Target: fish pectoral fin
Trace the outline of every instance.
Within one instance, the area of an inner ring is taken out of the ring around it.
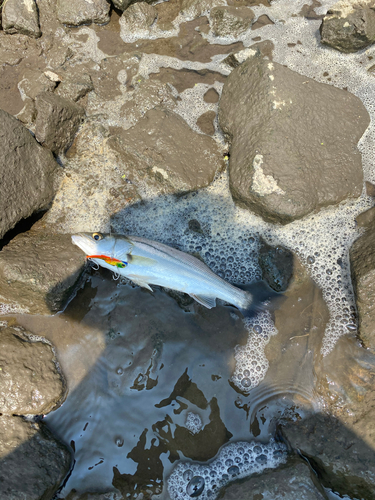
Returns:
[[[129,279],[135,284],[141,287],[145,288],[150,291],[153,292],[152,288],[151,288],[147,282],[134,278],[133,278],[129,276]]]
[[[151,258],[134,255],[133,255],[129,253],[126,256],[126,261],[130,264],[147,267],[151,266],[155,266],[158,262],[156,260]]]
[[[209,309],[216,307],[216,298],[210,296],[198,295],[193,294],[189,294],[190,296],[191,297],[199,303]]]

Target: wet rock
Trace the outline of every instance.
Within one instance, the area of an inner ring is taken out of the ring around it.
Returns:
[[[210,21],[214,35],[224,37],[226,36],[237,37],[249,29],[255,16],[254,12],[247,7],[239,7],[231,6],[229,7],[215,7],[210,12]]]
[[[23,77],[18,86],[22,95],[34,100],[39,93],[46,92],[52,92],[56,86],[56,82],[51,81],[43,72],[36,70],[28,69],[24,72]]]
[[[55,94],[65,99],[70,100],[76,102],[81,99],[89,92],[94,88],[90,75],[87,73],[83,73],[79,75],[75,75],[72,71],[73,74],[65,76],[60,84],[56,90]]]
[[[365,182],[366,189],[366,193],[368,196],[375,197],[375,185],[368,181]]]
[[[105,0],[76,0],[72,2],[69,0],[57,0],[57,16],[60,22],[69,26],[78,26],[78,25],[94,23],[99,24],[105,24],[109,22],[110,18],[109,14],[110,8],[110,4]]]
[[[181,0],[181,10],[184,14],[189,16],[190,19],[194,19],[199,17],[203,15],[204,13],[208,12],[215,7],[222,6],[226,6],[226,0]]]
[[[118,9],[122,11],[124,11],[129,8],[129,6],[133,5],[141,0],[111,0],[113,5]],[[146,2],[149,4],[155,3],[158,0],[150,0]]]
[[[0,497],[7,500],[18,500],[22,499],[33,500],[47,499],[52,498],[70,469],[71,461],[71,454],[64,445],[55,440],[45,426],[41,424],[28,422],[19,417],[5,416],[0,416]]]
[[[41,30],[40,32],[38,9],[34,0],[6,0],[2,7],[2,26],[5,33],[12,34],[18,33],[37,38],[41,36]]]
[[[51,152],[40,146],[27,129],[15,118],[0,109],[0,173],[1,177],[0,190],[0,238],[20,220],[29,217],[33,212],[47,207],[55,193],[55,178],[57,171],[57,164],[53,158]]]
[[[226,76],[220,73],[205,69],[197,70],[185,69],[177,70],[173,68],[164,68],[160,68],[158,73],[151,73],[150,76],[151,79],[155,78],[164,83],[171,83],[177,90],[180,93],[188,88],[192,88],[199,83],[212,85],[215,82],[225,82]],[[217,100],[207,101],[204,96],[205,103],[206,102],[218,102],[219,96],[215,89],[212,88],[207,91],[205,95],[209,95],[211,99],[215,99]]]
[[[324,493],[322,487],[318,485],[313,473],[306,463],[298,461],[295,464],[269,471],[258,477],[248,478],[228,485],[220,496],[220,500],[258,500],[262,499],[267,500],[323,500],[327,498]]]
[[[269,245],[261,238],[260,240],[259,259],[259,264],[262,270],[263,278],[268,284],[273,289],[277,292],[284,292],[288,287],[293,274],[294,264],[294,258],[292,252],[281,246],[276,247]]]
[[[28,311],[33,314],[50,314],[59,311],[64,306],[81,274],[85,259],[81,251],[72,245],[70,235],[53,235],[40,231],[33,230],[19,235],[10,242],[0,253],[0,292],[1,302],[18,305],[18,308]]]
[[[363,212],[356,217],[356,222],[359,227],[368,228],[369,228],[374,225],[375,219],[375,207],[373,207]]]
[[[273,63],[257,53],[233,71],[226,80],[219,106],[219,123],[231,142],[230,172],[230,188],[235,201],[259,214],[267,221],[286,223],[304,216],[325,206],[336,204],[346,199],[358,197],[362,190],[363,177],[360,154],[356,147],[359,139],[369,124],[369,116],[361,101],[350,93],[315,81],[296,73],[281,65]]]
[[[206,186],[212,182],[215,174],[222,166],[221,156],[214,141],[209,137],[193,132],[183,119],[173,112],[159,107],[147,112],[144,118],[139,121],[134,127],[125,131],[119,136],[109,140],[109,144],[117,154],[119,168],[130,182],[146,190],[150,188],[155,192],[162,194],[171,193],[182,193],[192,191]]]
[[[369,229],[359,238],[355,241],[350,249],[351,274],[356,298],[356,303],[358,312],[359,332],[360,337],[366,346],[375,352],[375,230],[374,232],[375,225],[371,224]]]
[[[305,419],[285,424],[282,429],[282,433],[292,448],[308,461],[317,474],[318,479],[326,487],[331,489],[341,495],[358,498],[374,499],[375,475],[375,454],[374,449],[366,444],[351,430],[345,426],[336,418],[321,414],[315,414]]]
[[[205,113],[204,113],[198,117],[197,122],[198,127],[200,128],[202,132],[208,135],[213,135],[215,131],[214,123],[213,123],[216,116],[216,113],[213,111],[209,111]]]
[[[84,116],[84,111],[81,107],[66,99],[57,95],[46,92],[38,95],[35,101],[37,113],[35,128],[35,136],[38,141],[56,154],[64,151],[71,144],[81,122]]]
[[[366,2],[360,2],[350,3],[342,1],[336,4],[329,9],[326,16],[324,17],[320,28],[321,42],[335,49],[345,53],[355,52],[362,49],[375,42],[375,12],[373,4]]]
[[[265,26],[270,24],[274,24],[274,23],[268,16],[264,14],[263,16],[262,14],[252,26],[252,30],[260,29],[261,28]]]
[[[121,35],[126,37],[127,34],[137,32],[138,37],[147,36],[151,26],[157,17],[157,10],[152,6],[145,2],[138,2],[133,4],[125,10],[120,19]]]
[[[61,374],[57,368],[55,355],[50,344],[40,340],[36,341],[29,332],[20,327],[8,327],[0,329],[0,413],[11,415],[38,415],[48,413],[61,401],[65,393],[65,384]]]

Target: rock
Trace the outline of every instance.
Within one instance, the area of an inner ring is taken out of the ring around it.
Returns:
[[[323,500],[327,498],[321,486],[317,484],[317,480],[307,464],[299,461],[294,464],[287,467],[281,467],[275,470],[270,470],[258,477],[247,478],[241,481],[235,482],[228,485],[220,496],[220,500],[258,500],[262,499],[267,500]]]
[[[56,86],[56,82],[51,81],[43,72],[36,70],[28,69],[24,72],[23,77],[18,86],[22,95],[29,98],[34,100],[39,93],[51,91],[52,92]]]
[[[140,38],[148,34],[152,25],[157,17],[157,10],[152,6],[145,2],[138,2],[131,5],[124,12],[119,20],[121,32],[121,36],[126,37],[127,34],[137,32],[137,36]]]
[[[2,26],[5,33],[12,34],[18,33],[37,38],[41,36],[41,30],[40,32],[38,9],[35,0],[7,0],[3,3],[2,10]]]
[[[151,189],[153,194],[182,193],[197,190],[210,184],[213,180],[215,174],[222,166],[222,159],[215,142],[207,136],[193,132],[183,119],[172,111],[158,107],[148,111],[144,117],[133,127],[116,137],[109,140],[109,145],[117,154],[118,167],[123,175],[140,189],[146,190]]]
[[[58,167],[50,151],[40,146],[27,129],[15,118],[4,111],[0,110],[0,207],[0,238],[20,220],[28,217],[36,211],[46,208],[51,201],[55,193],[55,177]]]
[[[130,6],[140,1],[141,0],[111,0],[113,5],[118,9],[122,11],[125,11]],[[149,4],[151,4],[157,2],[157,0],[150,0],[146,2]]]
[[[181,0],[181,11],[191,19],[195,19],[201,16],[205,13],[210,12],[214,7],[221,6],[225,6],[227,5],[225,0]]]
[[[45,92],[38,95],[35,101],[37,113],[35,125],[35,136],[38,141],[56,154],[64,151],[71,144],[81,122],[84,116],[84,111],[81,107],[66,99],[51,93]]]
[[[65,77],[56,90],[55,94],[65,99],[70,100],[76,102],[80,99],[84,97],[87,93],[93,90],[93,84],[90,75],[86,73],[83,73],[79,75],[75,75],[72,71],[72,74]]]
[[[37,500],[52,498],[71,468],[71,456],[69,450],[55,439],[44,425],[36,423],[28,422],[19,417],[7,416],[0,416],[0,497],[7,500],[18,500],[22,499]]]
[[[374,449],[365,444],[354,432],[342,424],[336,418],[321,414],[314,414],[305,419],[285,424],[282,429],[282,433],[289,444],[298,454],[308,460],[324,487],[331,489],[340,495],[346,495],[352,498],[365,498],[369,500],[374,499],[375,483],[375,454]]]
[[[369,124],[369,116],[361,101],[350,93],[316,81],[298,74],[279,64],[271,62],[257,53],[231,72],[225,83],[219,106],[219,124],[231,142],[231,153],[229,169],[231,191],[235,201],[259,214],[267,221],[286,223],[304,216],[325,206],[336,204],[346,199],[358,197],[362,190],[363,177],[360,154],[356,147],[359,139]]]
[[[19,235],[10,242],[0,253],[0,298],[1,302],[18,304],[18,308],[25,310],[33,314],[52,314],[62,309],[72,292],[74,287],[80,276],[85,260],[84,256],[80,250],[71,244],[71,235],[54,235],[34,230]]]
[[[274,291],[279,292],[284,292],[288,287],[293,274],[294,264],[294,258],[292,252],[281,246],[274,247],[268,244],[260,237],[259,264],[262,270],[263,278]]]
[[[375,197],[375,185],[368,181],[366,181],[365,184],[366,188],[366,192],[367,196]]]
[[[247,7],[237,7],[233,6],[227,7],[216,7],[210,10],[210,22],[212,29],[214,35],[223,37],[227,36],[234,37],[238,37],[249,29],[255,16],[254,12]]]
[[[36,341],[31,334],[20,327],[7,327],[0,330],[0,413],[11,415],[41,415],[49,412],[61,401],[65,394],[65,383],[57,367],[55,354],[50,344],[40,340]]]
[[[352,280],[356,298],[356,302],[358,313],[359,335],[365,346],[375,353],[375,229],[375,225],[371,224],[370,228],[359,238],[355,241],[350,249],[350,259]]]
[[[320,26],[321,42],[335,49],[345,53],[355,52],[362,49],[375,42],[375,14],[374,5],[370,6],[367,2],[348,3],[347,1],[340,1],[329,9]]]
[[[202,132],[208,135],[212,135],[215,133],[214,120],[217,114],[213,111],[209,111],[205,113],[204,113],[198,117],[197,122],[198,127],[200,128]]]
[[[205,102],[210,103],[217,103],[219,100],[219,95],[217,91],[213,88],[211,88],[204,94],[203,98]]]
[[[57,0],[57,16],[60,22],[69,26],[78,26],[78,25],[94,23],[99,24],[105,24],[109,22],[110,18],[109,14],[110,8],[110,4],[105,0],[76,0],[72,2],[69,0]]]
[[[368,228],[369,228],[374,225],[375,217],[375,207],[373,207],[361,213],[355,218],[356,222],[359,227]]]

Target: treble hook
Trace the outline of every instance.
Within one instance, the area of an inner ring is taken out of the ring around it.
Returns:
[[[113,273],[113,277],[112,275],[113,280],[117,281],[120,277],[120,274],[118,273]]]

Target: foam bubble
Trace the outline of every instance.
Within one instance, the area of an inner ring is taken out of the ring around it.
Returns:
[[[167,482],[170,497],[175,500],[187,500],[191,498],[198,498],[203,500],[216,498],[221,488],[233,481],[270,468],[275,468],[286,461],[287,454],[285,445],[271,440],[267,445],[255,441],[249,442],[238,442],[229,444],[223,447],[216,458],[211,463],[202,465],[194,462],[180,462],[174,469]]]

